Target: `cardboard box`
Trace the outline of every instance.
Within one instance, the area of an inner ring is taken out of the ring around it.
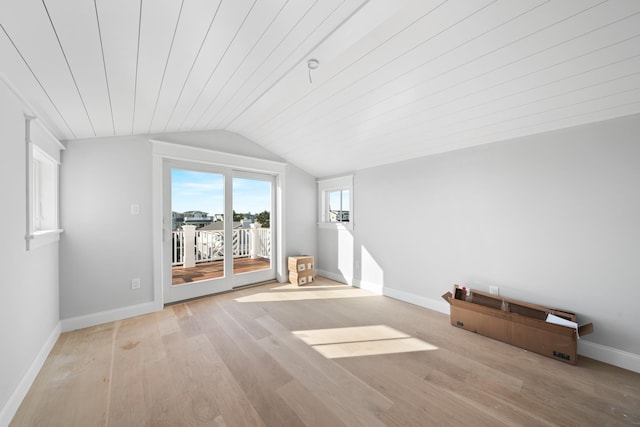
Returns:
[[[537,305],[472,290],[467,294],[458,288],[454,288],[453,294],[449,292],[442,296],[451,304],[450,320],[452,325],[473,332],[534,352],[571,364],[575,364],[577,360],[577,343],[578,335],[582,336],[592,332],[594,327],[591,323],[578,327],[575,314],[562,310],[552,309]],[[569,323],[573,322],[575,327],[551,323],[547,319],[552,319],[556,316],[563,322]]]
[[[294,285],[301,286],[309,284],[314,281],[314,277],[312,272],[307,271],[299,273],[298,272],[290,271],[289,274],[289,282]]]
[[[314,265],[314,261],[312,256],[292,256],[288,258],[288,270],[298,272],[309,271],[309,270],[313,271],[315,269]],[[313,273],[310,274],[313,275]]]

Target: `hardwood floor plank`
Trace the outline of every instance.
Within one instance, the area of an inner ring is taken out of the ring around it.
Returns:
[[[277,389],[277,393],[282,397],[301,419],[305,426],[314,427],[321,427],[330,426],[334,427],[349,426],[345,422],[332,412],[332,410],[328,407],[310,391],[297,380],[293,380]]]
[[[447,315],[319,278],[309,288],[273,283],[167,306],[160,312],[62,334],[13,419],[11,426],[254,426],[428,426],[432,425],[517,426],[619,426],[640,425],[640,374],[580,357],[575,367],[451,326]],[[344,357],[327,358],[318,351],[323,344],[342,348]],[[399,344],[404,338],[427,343],[423,352]]]
[[[211,304],[207,304],[207,311],[199,316],[206,324],[207,335],[212,343],[216,343],[220,356],[234,376],[248,399],[267,425],[300,426],[304,425],[283,399],[272,391],[289,381],[293,378],[283,369],[278,362],[265,352],[257,344],[251,335],[222,309],[221,304],[215,304],[212,309]],[[198,312],[198,308],[193,308],[194,312]],[[256,369],[247,369],[254,366]]]
[[[349,425],[373,426],[384,425],[376,415],[392,406],[393,402],[352,375],[330,360],[325,358],[297,338],[291,335],[289,331],[268,315],[259,319],[260,323],[272,332],[272,336],[259,340],[263,347],[279,360],[283,361],[285,369],[293,375],[337,416],[344,420]]]

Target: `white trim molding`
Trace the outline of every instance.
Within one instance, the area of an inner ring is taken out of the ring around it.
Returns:
[[[140,304],[84,315],[61,320],[62,332],[66,332],[93,326],[137,316],[151,313],[162,309],[162,306],[158,307],[154,302],[150,302]]]
[[[411,293],[395,289],[383,285],[383,295],[396,299],[425,308],[448,315],[450,315],[450,306],[443,300],[436,300]]]
[[[382,295],[384,294],[384,288],[383,284],[365,281],[358,279],[354,279],[353,286],[357,287],[361,289],[366,290],[370,292]]]
[[[591,342],[585,339],[580,339],[578,342],[578,354],[587,357],[612,365],[638,373],[640,373],[640,355],[628,352],[611,347]]]
[[[339,177],[317,180],[318,204],[318,226],[321,228],[342,229],[353,230],[355,219],[354,208],[354,174]],[[347,189],[349,192],[349,222],[330,222],[328,215],[329,211],[328,192]]]
[[[354,286],[354,281],[352,277],[346,277],[329,271],[318,269],[316,269],[316,274],[327,278],[337,282],[346,284],[350,286]]]
[[[11,422],[24,398],[34,382],[37,376],[58,339],[61,333],[61,323],[58,322],[51,333],[30,365],[5,405],[0,411],[0,426],[8,426]]]

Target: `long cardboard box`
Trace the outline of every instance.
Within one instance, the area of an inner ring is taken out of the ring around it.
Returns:
[[[593,332],[593,327],[592,323],[577,327],[575,314],[562,310],[552,309],[537,305],[472,290],[467,294],[459,288],[454,288],[454,293],[449,292],[442,296],[451,304],[450,320],[452,325],[473,332],[498,340],[571,364],[575,364],[577,360],[577,337]],[[574,323],[576,327],[568,326],[552,323],[547,319],[558,319],[569,324]]]

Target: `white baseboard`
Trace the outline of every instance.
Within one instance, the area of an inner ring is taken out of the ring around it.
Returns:
[[[110,322],[136,316],[151,313],[159,310],[155,302],[150,302],[146,303],[100,312],[61,320],[62,326],[62,331],[66,332],[93,326]]]
[[[338,282],[346,284],[354,287],[353,278],[348,278],[339,274],[333,273],[328,271],[317,269],[316,270],[316,274]]]
[[[370,292],[382,295],[384,292],[384,288],[382,284],[375,283],[361,280],[355,279],[353,285],[354,286]]]
[[[640,373],[640,355],[630,353],[625,351],[591,342],[586,339],[582,339],[578,341],[578,354],[587,357],[615,366],[632,371]],[[450,306],[444,301],[439,301],[423,297],[410,293],[386,287],[383,287],[383,294],[387,296],[449,315],[450,313]]]
[[[414,294],[373,283],[369,283],[355,279],[347,278],[337,274],[322,270],[318,270],[318,274],[333,280],[361,288],[373,292],[382,294],[389,297],[449,315],[450,313],[450,306],[444,301],[436,300],[419,296]],[[582,339],[578,341],[578,354],[587,357],[615,366],[632,371],[640,373],[640,355],[591,342],[586,339]]]
[[[50,335],[20,381],[18,385],[9,398],[6,404],[0,411],[0,426],[4,427],[9,426],[19,407],[41,369],[43,365],[58,339],[61,333],[61,324],[59,321]]]
[[[611,347],[606,346],[591,342],[581,338],[578,342],[578,354],[587,357],[612,365],[635,372],[640,373],[640,355],[628,352]]]
[[[450,314],[450,306],[443,300],[434,300],[430,298],[423,297],[407,292],[387,287],[383,287],[383,294],[386,296],[419,306],[448,315]]]

